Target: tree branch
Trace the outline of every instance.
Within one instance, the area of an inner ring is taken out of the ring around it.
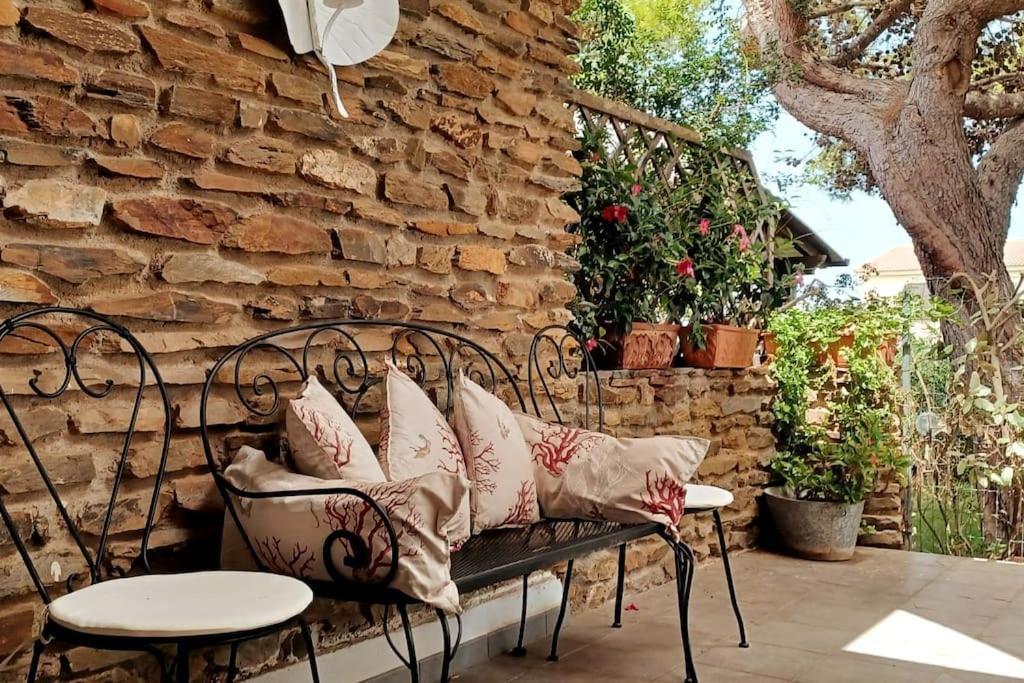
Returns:
[[[809,19],[816,19],[847,12],[852,10],[861,8],[870,9],[880,6],[884,0],[853,0],[846,2],[836,4],[824,5],[808,12],[805,16]]]
[[[837,55],[829,60],[833,65],[839,67],[847,66],[862,54],[873,43],[900,18],[910,12],[912,0],[896,0],[883,9],[866,29],[852,41]]]
[[[968,117],[981,120],[1002,119],[1014,118],[1024,115],[1024,92],[1010,93],[984,93],[973,91],[967,94],[964,113]]]
[[[791,73],[783,74],[775,88],[781,101],[783,94],[792,102],[794,117],[803,118],[817,117],[805,101],[805,92],[827,99],[830,120],[813,125],[830,134],[856,143],[863,131],[861,124],[867,119],[873,119],[899,90],[895,82],[883,79],[869,79],[859,77],[820,61],[803,46],[808,31],[807,20],[799,14],[788,0],[744,0],[749,31],[755,35],[763,53],[778,59],[780,64],[794,67]]]
[[[1009,227],[1012,208],[1024,177],[1024,118],[1015,121],[997,138],[979,164],[978,175],[982,194],[1001,225]]]
[[[1022,11],[1024,11],[1024,0],[971,0],[967,9],[986,22],[994,20],[1002,16]]]

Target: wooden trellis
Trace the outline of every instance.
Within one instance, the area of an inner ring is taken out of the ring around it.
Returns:
[[[591,129],[604,130],[606,134],[606,152],[607,158],[635,166],[635,177],[650,177],[652,171],[668,193],[674,190],[695,170],[687,166],[687,152],[703,144],[701,135],[694,130],[654,117],[624,105],[575,89],[569,92],[567,102],[579,130]],[[767,199],[766,192],[757,179],[756,168],[749,153],[740,149],[732,149],[713,155],[720,170],[732,169],[743,179],[742,187],[747,196],[756,195],[761,199]],[[775,225],[762,225],[750,230],[751,240],[765,242],[770,260]]]

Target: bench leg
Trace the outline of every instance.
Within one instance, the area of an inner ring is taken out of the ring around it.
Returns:
[[[435,609],[438,618],[442,633],[442,641],[443,649],[442,654],[441,683],[448,683],[450,675],[450,668],[453,657],[452,643],[449,625],[447,617],[443,610]]]
[[[622,616],[624,592],[624,586],[626,567],[626,544],[619,546],[618,563],[618,571],[615,603],[613,628],[622,628]]]
[[[396,606],[401,619],[407,645],[408,661],[405,662],[410,672],[410,679],[411,683],[419,683],[419,673],[418,662],[415,650],[414,636],[407,606],[401,603]]]
[[[553,635],[551,651],[548,657],[548,661],[557,662],[559,658],[558,655],[558,642],[561,629],[563,625],[567,610],[572,578],[574,564],[574,560],[568,560],[566,572],[564,579],[563,594],[559,613]]]
[[[513,656],[518,657],[525,657],[527,653],[524,643],[527,618],[528,602],[529,574],[523,576],[521,618],[517,646],[509,653]]]
[[[689,602],[691,595],[694,575],[695,559],[691,550],[685,543],[672,543],[674,552],[681,637],[683,644],[686,675],[686,683],[697,683],[697,677],[691,649],[688,620]]]
[[[27,676],[28,683],[34,683],[37,673],[40,658],[46,647],[46,642],[41,639],[36,641],[33,646],[33,653]]]
[[[722,557],[726,577],[733,609],[737,622],[740,638],[739,648],[748,648],[749,644],[747,640],[746,631],[737,596],[728,553],[728,548],[724,533],[723,525],[719,510],[714,510],[713,515],[714,521],[718,536],[720,552]]]

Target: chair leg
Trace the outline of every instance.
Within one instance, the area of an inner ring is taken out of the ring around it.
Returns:
[[[442,643],[443,647],[442,656],[441,683],[448,683],[450,675],[450,670],[453,657],[452,644],[450,630],[447,616],[443,610],[437,608],[436,612],[442,632]]]
[[[306,646],[312,683],[319,683],[319,677],[315,646],[310,628],[304,618],[298,616],[297,620]]]
[[[414,636],[406,604],[398,604],[397,607],[401,620],[407,643],[408,660],[407,665],[410,671],[410,679],[411,683],[419,683],[419,675],[418,662],[415,650]]]
[[[189,683],[190,679],[189,663],[190,653],[188,647],[179,643],[175,660],[175,679],[176,683]]]
[[[624,587],[626,567],[626,545],[622,544],[619,548],[618,561],[618,569],[615,604],[614,615],[613,628],[622,628],[622,616],[624,592]]]
[[[568,560],[566,572],[564,579],[563,594],[560,608],[553,635],[551,649],[550,653],[548,657],[548,661],[557,662],[559,658],[558,655],[558,643],[561,629],[563,625],[567,610],[573,572],[574,560]]]
[[[692,654],[688,621],[689,601],[691,596],[694,573],[695,559],[690,548],[681,542],[673,544],[674,548],[680,629],[683,644],[686,675],[686,683],[697,683],[697,677]]]
[[[719,510],[714,510],[713,515],[718,537],[720,551],[722,558],[729,591],[733,609],[737,622],[740,638],[739,647],[744,648],[750,647],[747,639],[745,627],[738,600],[730,563],[727,544],[724,533],[723,525]]]
[[[233,642],[230,646],[228,670],[226,679],[227,683],[234,683],[237,676],[237,655],[239,644],[238,642]]]
[[[42,639],[36,640],[33,646],[33,652],[31,661],[27,676],[28,683],[34,683],[37,673],[40,658],[46,647],[46,643]]]
[[[521,613],[521,618],[519,631],[517,645],[510,653],[514,657],[525,657],[527,653],[524,643],[527,618],[528,600],[529,574],[523,576],[523,583],[522,587],[523,591]]]

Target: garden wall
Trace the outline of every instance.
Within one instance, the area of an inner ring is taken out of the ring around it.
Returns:
[[[711,450],[698,472],[698,483],[721,486],[735,493],[735,503],[721,512],[730,549],[750,548],[756,543],[759,531],[757,498],[769,480],[767,466],[775,452],[770,406],[774,391],[766,366],[743,371],[686,369],[608,372],[603,375],[607,430],[614,435],[635,437],[682,434],[698,436],[712,440]],[[573,604],[594,606],[614,596],[618,553],[607,550],[575,564]],[[661,539],[651,538],[632,544],[627,555],[627,590],[641,590],[670,580],[674,575],[669,550]],[[685,518],[684,537],[700,560],[718,552],[718,541],[709,515],[692,515]]]
[[[379,317],[453,326],[503,356],[518,354],[537,328],[569,319],[564,307],[576,292],[564,275],[574,264],[563,253],[572,241],[563,228],[576,217],[559,197],[576,186],[580,168],[567,152],[575,145],[573,120],[563,103],[574,26],[564,17],[577,0],[402,0],[402,22],[392,47],[365,65],[340,70],[343,98],[353,118],[342,120],[326,105],[327,80],[314,58],[292,55],[276,3],[269,0],[0,0],[0,318],[41,303],[82,306],[120,319],[152,350],[170,388],[177,428],[156,546],[188,545],[182,556],[194,567],[214,564],[220,515],[197,437],[199,389],[206,369],[226,347],[273,327],[324,318]],[[28,430],[42,439],[75,518],[93,530],[113,472],[117,417],[79,393],[56,405],[26,407]],[[18,495],[13,508],[46,574],[55,561],[65,576],[79,565],[5,417],[0,419],[0,480]],[[27,645],[40,618],[27,576],[6,538],[0,544],[0,658]],[[130,564],[145,515],[141,497],[155,470],[156,441],[142,437],[131,457],[126,501],[118,509],[114,552],[121,567]],[[3,345],[0,382],[24,407],[34,371],[60,368],[53,343],[36,337]],[[99,671],[121,656],[78,650],[44,660],[47,674]],[[342,620],[317,627],[322,647],[330,649],[352,635]],[[281,646],[263,643],[244,654],[248,664],[276,663]],[[243,415],[215,401],[214,421],[234,425]],[[148,411],[141,422],[144,432],[160,425]],[[92,347],[116,362],[118,348]]]

